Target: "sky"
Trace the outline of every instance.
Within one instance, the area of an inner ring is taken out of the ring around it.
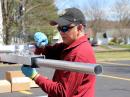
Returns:
[[[78,6],[81,10],[83,6],[89,7],[89,4],[98,3],[99,6],[105,8],[105,9],[109,8],[113,5],[115,1],[118,1],[116,0],[55,0],[55,4],[57,8],[61,10],[66,8],[73,7],[77,7]]]
[[[59,10],[59,12],[63,10],[64,9],[72,7],[76,7],[82,10],[83,12],[85,8],[89,8],[91,4],[92,5],[99,6],[100,8],[104,10],[104,11],[107,16],[107,18],[112,19],[114,19],[115,18],[113,13],[112,10],[111,10],[115,2],[115,1],[119,1],[117,0],[55,0],[55,4],[56,6]]]

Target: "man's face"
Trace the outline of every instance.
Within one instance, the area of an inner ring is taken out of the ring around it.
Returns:
[[[58,27],[60,33],[63,41],[65,44],[69,45],[75,41],[78,37],[78,34],[81,32],[79,32],[77,27],[79,26],[77,26],[72,24],[67,26]]]

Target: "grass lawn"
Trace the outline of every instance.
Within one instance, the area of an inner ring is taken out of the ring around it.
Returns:
[[[102,61],[108,61],[121,60],[130,60],[130,51],[123,51],[119,52],[100,52],[96,53],[96,56],[97,62]]]
[[[128,45],[119,45],[119,47],[130,49],[130,44]]]

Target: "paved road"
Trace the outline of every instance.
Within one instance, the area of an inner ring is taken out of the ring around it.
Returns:
[[[97,79],[96,93],[96,97],[130,97],[130,60],[128,61],[119,61],[107,62],[103,63],[104,72],[103,75],[98,76]]]
[[[102,75],[97,76],[96,93],[96,97],[130,97],[130,60],[125,60],[127,61],[121,61],[105,62],[100,63],[103,64],[104,72]],[[2,93],[1,92],[0,97],[37,97],[45,95],[45,93],[39,88],[33,88],[29,91],[16,92],[8,93]],[[10,66],[6,65],[4,66],[0,66],[0,79],[4,79],[4,75],[6,71],[13,70],[20,70],[20,67],[18,66]],[[38,69],[39,72],[50,78],[52,78],[52,77],[54,70],[54,69],[45,68],[41,67],[43,68]]]

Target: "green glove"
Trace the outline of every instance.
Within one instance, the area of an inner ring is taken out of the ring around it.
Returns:
[[[24,75],[32,79],[34,79],[38,73],[35,68],[32,68],[28,66],[24,66],[24,64],[21,68],[22,71]]]

